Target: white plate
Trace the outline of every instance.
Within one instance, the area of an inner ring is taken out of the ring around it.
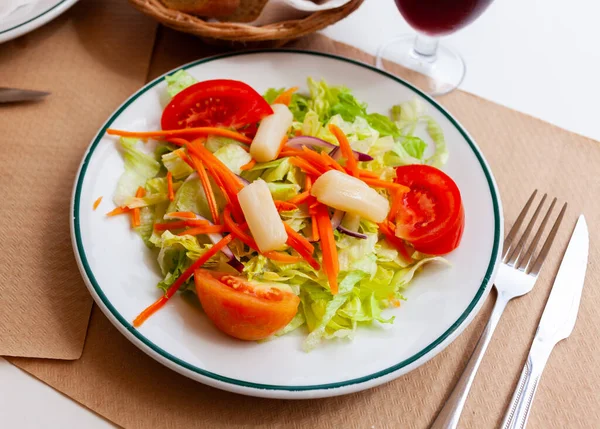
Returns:
[[[158,129],[165,98],[165,83],[160,77],[139,90],[111,116],[90,145],[75,183],[73,202],[72,241],[81,272],[97,304],[116,327],[139,348],[171,369],[200,382],[229,391],[256,396],[284,398],[311,398],[345,394],[376,386],[408,372],[429,360],[456,338],[476,314],[490,289],[497,265],[503,236],[501,208],[497,188],[488,165],[472,139],[454,118],[433,100],[400,79],[367,65],[339,57],[314,52],[278,50],[228,54],[199,61],[182,66],[199,80],[222,78],[243,80],[261,92],[270,87],[303,86],[308,75],[325,79],[331,84],[343,84],[352,89],[358,99],[368,103],[371,111],[386,113],[393,104],[416,97],[421,98],[444,131],[451,156],[445,170],[457,182],[462,194],[466,215],[466,225],[461,246],[448,257],[454,267],[429,265],[405,293],[408,299],[400,308],[386,311],[396,316],[393,326],[358,330],[354,341],[328,341],[310,353],[302,352],[303,333],[297,332],[265,343],[241,342],[222,335],[207,319],[200,309],[178,296],[137,330],[130,323],[140,311],[161,296],[155,285],[159,279],[155,256],[131,230],[127,217],[107,218],[104,214],[115,206],[110,202],[124,164],[113,139],[104,133],[108,127],[130,130]],[[103,203],[97,211],[92,211],[93,201],[104,195]]]
[[[79,0],[37,0],[36,2],[20,7],[8,16],[0,20],[0,43],[2,43],[20,36],[34,30],[55,18],[64,12]]]

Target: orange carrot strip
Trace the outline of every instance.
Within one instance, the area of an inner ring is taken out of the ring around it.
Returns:
[[[294,92],[295,93],[298,89],[298,87],[292,87],[278,95],[275,99],[272,104],[283,104],[287,106],[291,103],[291,99]]]
[[[233,235],[228,235],[216,243],[206,252],[186,269],[172,285],[168,289],[166,293],[137,316],[133,322],[134,327],[138,328],[152,315],[158,310],[163,307],[166,303],[185,282],[191,277],[193,273],[233,240]]]
[[[193,169],[195,168],[192,162],[188,156],[183,152],[179,150],[176,150],[175,153],[185,162]]]
[[[110,135],[115,135],[123,137],[151,138],[160,137],[179,137],[186,136],[209,135],[213,135],[231,138],[243,143],[249,144],[253,141],[244,135],[234,131],[222,128],[212,127],[196,127],[173,130],[163,130],[140,132],[111,129],[109,129],[105,132]]]
[[[403,197],[405,193],[404,189],[398,188],[395,192],[392,199],[392,203],[389,211],[388,218],[391,222],[395,221],[397,215],[403,203]]]
[[[367,177],[365,178],[370,178],[379,179],[379,175],[373,172],[365,170],[360,169],[356,170],[358,171],[359,176],[361,179]]]
[[[252,168],[256,165],[256,161],[255,159],[251,159],[249,162],[241,166],[240,169],[243,171],[249,170]]]
[[[288,137],[286,134],[282,139],[280,143],[280,145],[277,152],[277,157],[279,157],[279,155],[283,150],[284,149],[286,144],[288,141]]]
[[[294,204],[287,201],[283,201],[275,200],[274,202],[276,207],[278,211],[289,211],[296,210],[298,207]]]
[[[370,186],[374,187],[379,188],[389,189],[394,191],[401,190],[404,192],[407,192],[411,189],[403,185],[378,179],[363,177],[359,178],[364,182]]]
[[[215,196],[209,179],[205,168],[202,162],[194,156],[192,156],[191,159],[195,169],[198,173],[207,201],[213,222],[214,224],[219,224],[219,214]]]
[[[288,235],[288,237],[293,237],[293,239],[305,248],[312,254],[314,251],[314,246],[304,237],[292,228],[286,223],[284,221],[284,226]]]
[[[269,259],[279,262],[288,263],[297,263],[302,261],[304,259],[300,256],[290,255],[282,252],[272,251],[266,252],[262,254]]]
[[[395,235],[392,224],[388,223],[388,221],[384,221],[378,225],[382,234],[383,234],[386,240],[390,244],[396,248],[400,253],[407,263],[412,263],[412,258],[409,253],[405,242],[401,239]]]
[[[321,242],[321,247],[324,270],[327,276],[331,292],[334,295],[338,293],[338,287],[337,278],[339,271],[339,261],[332,226],[327,207],[321,204],[316,209],[316,216]]]
[[[182,229],[188,227],[199,227],[210,226],[210,224],[207,220],[197,219],[191,219],[189,220],[176,221],[165,223],[155,223],[153,228],[157,231],[173,230],[178,229]]]
[[[342,154],[346,159],[346,165],[349,169],[353,176],[358,177],[358,163],[354,156],[352,149],[348,140],[345,134],[339,127],[334,124],[329,124],[329,129],[335,136],[339,143],[340,149]]]
[[[177,217],[182,217],[190,219],[195,219],[197,218],[196,214],[190,211],[185,211],[187,212],[171,212],[166,214],[166,216]]]
[[[298,131],[297,129],[294,133],[295,136],[300,136],[302,135],[302,131],[298,129]]]
[[[97,198],[93,204],[93,210],[96,210],[100,204],[103,198],[101,195],[98,199]]]
[[[311,196],[309,192],[305,191],[300,194],[293,197],[289,200],[286,202],[293,204],[298,205],[304,202]]]
[[[225,227],[236,238],[237,238],[252,249],[259,251],[258,246],[254,239],[252,237],[245,233],[241,226],[235,223],[231,216],[231,206],[227,205],[225,208],[223,215],[223,219]]]
[[[134,208],[132,211],[132,227],[134,228],[140,226],[141,222],[140,217],[140,208]],[[140,186],[137,190],[135,196],[137,198],[141,198],[145,196],[146,192],[144,188]]]
[[[169,170],[167,173],[166,179],[167,177],[168,196],[170,201],[173,201],[175,197],[173,187],[173,179],[172,174]]]
[[[342,166],[327,153],[322,151],[321,156],[329,166],[341,172],[346,172]]]
[[[190,228],[179,233],[177,235],[181,236],[184,235],[199,235],[217,233],[221,233],[224,231],[224,227],[221,225],[210,225],[206,226],[202,226],[198,227]]]
[[[308,175],[306,175],[305,182],[305,191],[310,191],[312,187],[312,180],[310,176]]]
[[[108,216],[113,216],[130,212],[132,209],[129,208],[125,206],[121,206],[114,209],[106,214]]]
[[[315,215],[311,215],[311,221],[312,235],[312,239],[314,242],[319,241],[320,237],[319,236],[318,227]]]
[[[323,172],[325,172],[331,169],[328,162],[317,152],[304,146],[303,146],[302,151],[298,156],[308,161],[316,168]]]
[[[319,176],[323,173],[322,172],[318,170],[304,159],[296,157],[291,157],[290,156],[289,161],[291,164],[296,166],[305,172],[312,175]]]

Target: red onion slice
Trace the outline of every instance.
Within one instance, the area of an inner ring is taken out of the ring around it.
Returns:
[[[307,136],[300,136],[290,139],[286,144],[286,146],[298,149],[301,149],[305,146],[312,149],[317,148],[322,148],[328,150],[330,155],[336,159],[333,154],[338,152],[339,147],[324,140],[315,137]],[[354,151],[355,157],[358,161],[370,161],[374,158],[367,154],[358,151]],[[341,155],[337,154],[338,158]]]
[[[335,210],[335,211],[331,219],[332,227],[333,229],[337,229],[339,225],[340,225],[345,213],[341,210]]]
[[[374,158],[367,154],[353,150],[355,157],[358,161],[372,161]],[[335,146],[329,154],[334,160],[338,160],[343,157],[342,156],[339,146]]]
[[[338,231],[345,234],[358,239],[367,239],[367,235],[358,232],[352,231],[340,225],[336,227]]]

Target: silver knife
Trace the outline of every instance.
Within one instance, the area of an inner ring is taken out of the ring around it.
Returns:
[[[589,236],[587,224],[583,215],[580,215],[564,256],[533,340],[529,354],[501,427],[505,429],[525,429],[533,401],[542,372],[555,345],[570,335],[576,322],[585,276],[588,259],[589,245]]]
[[[37,100],[46,96],[50,94],[49,92],[30,90],[19,89],[13,88],[0,87],[0,103],[8,103]]]

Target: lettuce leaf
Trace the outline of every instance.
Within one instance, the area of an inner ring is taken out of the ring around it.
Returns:
[[[119,206],[124,205],[127,199],[134,196],[138,188],[144,186],[147,180],[156,176],[160,169],[160,163],[151,155],[143,152],[137,149],[138,139],[130,138],[121,138],[120,142],[123,152],[125,170],[119,179],[116,191],[113,198],[114,203]]]
[[[178,93],[190,86],[198,82],[198,81],[185,70],[180,70],[175,73],[171,75],[165,76],[165,80],[167,84],[167,92],[172,98]]]
[[[236,144],[229,144],[221,147],[213,153],[214,155],[233,172],[236,174],[240,174],[242,172],[241,167],[249,162],[252,158],[249,153]]]

